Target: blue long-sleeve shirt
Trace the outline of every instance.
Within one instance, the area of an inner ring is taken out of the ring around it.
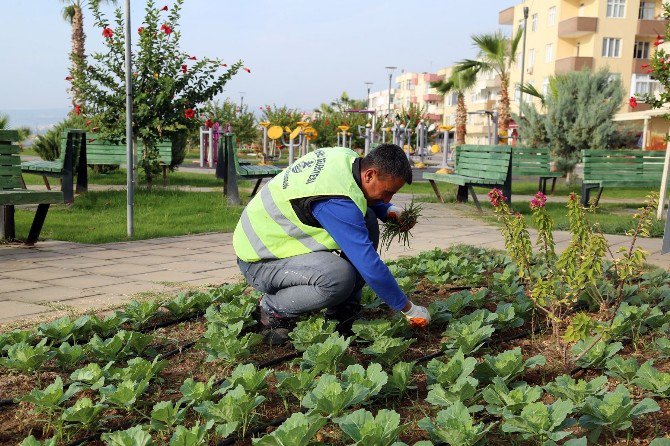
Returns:
[[[361,211],[352,200],[344,198],[331,198],[317,201],[312,204],[312,214],[337,243],[350,261],[373,291],[390,307],[397,311],[402,310],[407,302],[407,298],[397,283],[395,279],[376,251],[369,236],[364,217]],[[380,220],[385,221],[387,212],[391,204],[380,203],[369,206]]]

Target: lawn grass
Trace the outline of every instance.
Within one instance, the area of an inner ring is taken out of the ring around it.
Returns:
[[[175,186],[210,187],[223,187],[223,180],[216,178],[212,173],[200,173],[182,172],[178,171],[168,173],[168,186]],[[126,185],[126,169],[119,169],[106,173],[97,173],[89,168],[88,175],[89,184],[106,185]],[[44,185],[42,177],[38,175],[24,174],[23,176],[26,184],[33,185]],[[245,180],[241,180],[237,182],[240,188],[250,187],[250,181]],[[162,176],[159,175],[154,181],[154,185],[158,187],[162,187]],[[49,179],[52,184],[57,185],[59,180],[53,179]],[[140,184],[144,184],[145,181],[140,173]]]
[[[135,239],[144,239],[210,232],[232,232],[240,216],[243,206],[227,206],[221,193],[209,192],[188,192],[158,188],[152,190],[138,189],[135,194]],[[93,191],[77,197],[74,204],[69,207],[65,205],[52,205],[49,212],[41,234],[42,238],[94,244],[112,242],[127,241],[126,230],[126,191]],[[34,215],[32,210],[16,209],[17,236],[24,238],[27,234]]]
[[[634,199],[641,199],[641,201],[651,192],[658,192],[658,188],[606,188],[603,192],[602,199],[615,199],[619,198]],[[517,180],[512,182],[512,198],[514,201],[514,195],[534,195],[538,190],[538,185],[537,181]],[[435,196],[432,188],[429,183],[423,182],[415,182],[410,185],[406,185],[398,192],[419,195],[426,195]],[[577,194],[581,194],[581,183],[567,185],[564,178],[558,178],[554,194],[554,196],[567,196],[573,192]],[[442,195],[446,199],[455,197],[457,186],[449,183],[437,183]],[[481,200],[486,200],[486,194],[491,189],[487,188],[474,188]],[[597,192],[592,192],[594,197]]]

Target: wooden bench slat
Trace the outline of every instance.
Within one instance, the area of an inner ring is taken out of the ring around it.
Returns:
[[[62,203],[63,199],[62,193],[54,191],[42,192],[44,191],[24,190],[0,190],[0,205],[13,205],[36,204],[49,204]]]

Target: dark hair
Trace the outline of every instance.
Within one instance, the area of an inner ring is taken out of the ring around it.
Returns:
[[[411,166],[404,151],[398,145],[392,144],[382,144],[369,152],[361,161],[361,168],[366,169],[374,166],[383,175],[390,175],[397,178],[402,178],[406,184],[412,184],[412,171]]]

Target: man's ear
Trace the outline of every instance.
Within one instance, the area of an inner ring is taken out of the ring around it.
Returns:
[[[377,170],[372,167],[369,168],[363,171],[362,176],[362,182],[367,183],[369,183],[377,174]]]

